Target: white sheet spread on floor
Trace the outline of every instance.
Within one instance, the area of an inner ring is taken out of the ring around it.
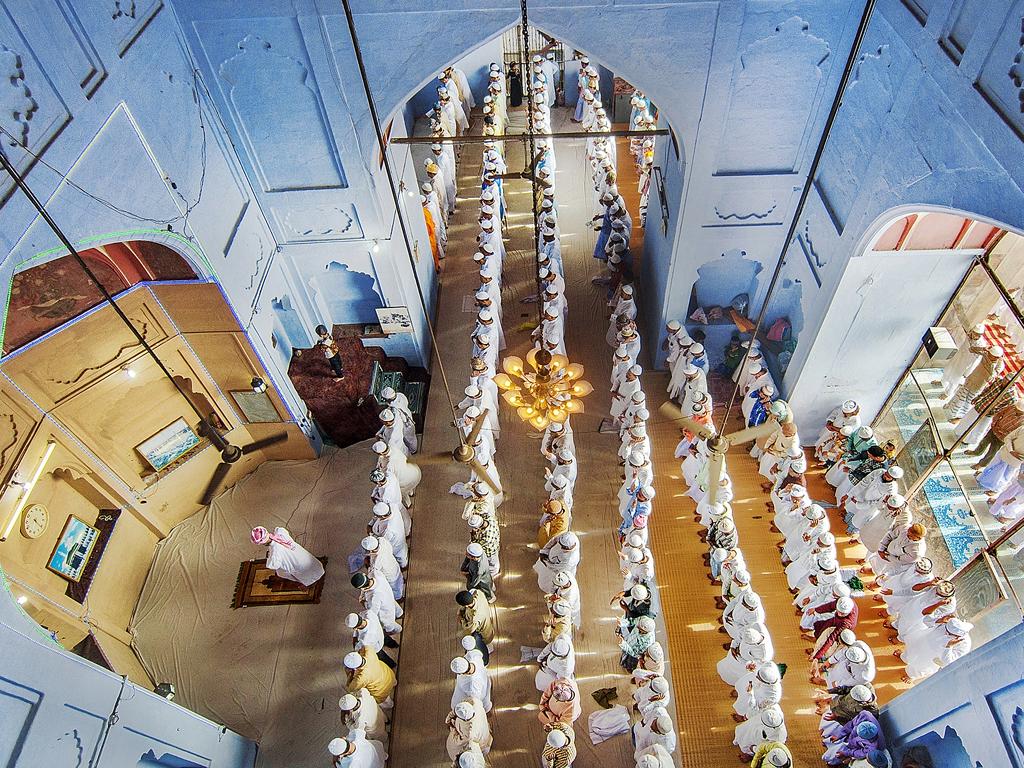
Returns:
[[[349,581],[347,555],[357,549],[370,513],[368,476],[374,461],[367,442],[343,450],[328,449],[317,461],[267,462],[197,514],[177,526],[159,546],[132,622],[136,650],[154,681],[174,683],[178,703],[261,743],[257,765],[278,768],[324,765],[326,743],[339,734],[338,700],[345,681],[340,657],[351,647],[351,638],[343,617],[358,606]],[[255,525],[282,526],[315,555],[329,557],[321,603],[230,609],[241,561],[265,557],[265,549],[251,544],[250,531]]]

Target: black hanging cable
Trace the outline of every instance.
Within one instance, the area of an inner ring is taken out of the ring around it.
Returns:
[[[521,33],[523,45],[522,53],[523,61],[523,76],[526,88],[526,97],[528,128],[528,140],[529,152],[525,162],[531,171],[531,195],[532,203],[534,259],[535,264],[534,275],[537,292],[538,328],[540,350],[545,350],[544,340],[543,291],[539,272],[540,268],[539,249],[539,213],[537,205],[537,193],[538,189],[536,159],[537,155],[535,141],[536,127],[533,102],[532,73],[530,67],[530,53],[527,0],[521,0]]]
[[[786,235],[752,333],[751,340],[755,340],[763,324],[771,298],[785,264],[785,258],[794,237],[819,166],[830,134],[843,100],[846,88],[853,73],[858,55],[864,39],[875,4],[875,0],[867,0],[860,21],[844,70],[807,175],[792,219]],[[741,387],[741,382],[737,381],[718,430],[719,434],[724,430]],[[752,346],[748,346],[747,350],[739,366],[739,371],[743,371],[752,352]]]
[[[459,422],[459,415],[452,396],[448,378],[442,359],[421,284],[418,277],[415,258],[413,254],[412,240],[402,214],[402,203],[387,149],[387,140],[385,139],[368,78],[357,35],[354,19],[349,0],[342,0],[353,48],[383,164],[388,180],[388,186],[395,204],[396,214],[405,245],[418,297],[430,338],[433,354],[437,361],[445,392],[454,422]],[[465,436],[462,429],[456,429],[461,444],[465,447]]]
[[[204,424],[211,414],[203,414],[160,359],[141,333],[118,305],[110,293],[57,224],[4,152],[0,150],[0,166],[9,173],[19,188],[91,281],[95,284],[107,303],[124,323],[147,353]]]

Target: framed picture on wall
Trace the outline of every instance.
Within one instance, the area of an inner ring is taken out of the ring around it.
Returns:
[[[410,313],[408,307],[378,307],[376,312],[381,329],[384,334],[413,333],[413,326]]]
[[[249,423],[256,423],[279,422],[281,419],[269,396],[266,392],[254,392],[250,390],[229,391],[230,396]]]
[[[47,569],[70,581],[77,583],[82,578],[99,536],[99,530],[89,525],[73,515],[69,516],[47,563]]]
[[[200,439],[183,418],[178,418],[172,423],[134,448],[157,473],[199,445]]]

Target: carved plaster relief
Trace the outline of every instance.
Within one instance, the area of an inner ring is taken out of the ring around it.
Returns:
[[[1002,27],[1000,33],[987,57],[976,82],[977,89],[997,113],[1018,136],[1024,139],[1024,0],[1015,4]]]
[[[118,36],[117,47],[118,56],[123,58],[132,45],[136,42],[156,15],[163,8],[163,0],[153,0],[148,3],[135,0],[108,0],[110,16]]]
[[[772,33],[750,44],[740,56],[739,70],[734,73],[733,89],[719,153],[717,175],[754,175],[792,173],[797,167],[800,152],[823,78],[822,65],[831,53],[828,43],[811,32],[809,23],[796,15],[775,27]]]
[[[346,186],[338,152],[330,133],[312,74],[304,63],[293,56],[278,51],[272,43],[255,34],[248,34],[237,43],[237,53],[223,61],[218,68],[219,76],[225,81],[228,101],[261,187],[267,192],[340,188]]]

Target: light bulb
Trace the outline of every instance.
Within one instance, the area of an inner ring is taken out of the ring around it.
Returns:
[[[584,397],[593,392],[593,387],[587,380],[579,380],[572,385],[572,394],[576,397]]]
[[[376,254],[380,252],[381,248],[380,243],[375,239],[371,248],[371,251]]]
[[[506,373],[498,373],[493,378],[496,385],[503,390],[513,390],[518,388],[511,378]]]
[[[502,362],[502,367],[507,373],[518,376],[521,376],[524,370],[522,359],[516,356],[509,355]]]
[[[125,366],[122,370],[123,370],[125,374],[129,379],[133,379],[137,377],[137,373],[134,369],[129,366]]]

